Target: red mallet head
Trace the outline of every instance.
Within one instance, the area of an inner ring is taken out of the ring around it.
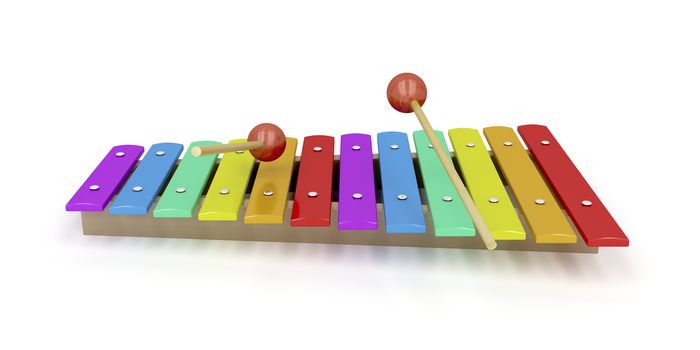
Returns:
[[[260,161],[265,162],[272,161],[280,157],[284,153],[286,146],[286,139],[285,135],[281,129],[275,125],[270,123],[264,123],[258,125],[252,129],[248,136],[247,142],[261,141],[264,145],[262,148],[255,149],[251,149],[250,152],[254,157]]]
[[[425,84],[419,76],[411,73],[403,73],[394,77],[390,82],[387,89],[387,97],[389,102],[393,108],[400,112],[407,113],[413,112],[409,102],[415,100],[422,106],[426,100],[427,94],[427,89]]]

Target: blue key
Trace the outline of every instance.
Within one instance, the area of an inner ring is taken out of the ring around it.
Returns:
[[[183,150],[183,145],[174,143],[159,143],[152,146],[127,181],[112,204],[109,209],[109,214],[120,214],[143,215],[147,214],[156,197],[160,192],[162,187],[172,171],[179,157]]]
[[[407,134],[399,132],[384,132],[377,135],[378,143],[380,171],[382,187],[384,212],[387,233],[425,233],[426,226],[409,144]]]

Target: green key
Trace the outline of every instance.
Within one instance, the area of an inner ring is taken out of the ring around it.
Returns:
[[[414,131],[413,136],[421,173],[436,236],[475,236],[476,231],[473,222],[441,163],[434,149],[423,131]],[[436,135],[442,144],[444,149],[448,150],[447,145],[441,131],[436,131]]]
[[[204,188],[214,165],[217,159],[217,155],[213,155],[196,157],[192,156],[191,149],[196,146],[207,146],[220,144],[219,142],[207,141],[198,141],[191,144],[185,153],[176,170],[154,209],[153,216],[157,218],[188,218],[193,216],[194,209],[201,197]]]

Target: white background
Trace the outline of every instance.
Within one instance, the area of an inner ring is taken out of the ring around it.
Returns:
[[[2,146],[0,248],[0,348],[128,349],[133,348],[470,348],[508,347],[528,348],[697,347],[698,249],[696,166],[700,86],[700,9],[695,1],[448,1],[249,1],[138,1],[3,1],[0,7],[0,109]],[[63,206],[109,148],[118,144],[186,143],[204,139],[223,141],[246,136],[252,125],[267,121],[279,124],[289,136],[417,130],[416,118],[393,111],[385,100],[386,83],[396,74],[408,70],[422,75],[429,88],[426,113],[437,129],[539,123],[548,125],[632,240],[628,249],[602,249],[599,255],[578,255],[157,239],[83,237],[78,214],[64,212]]]

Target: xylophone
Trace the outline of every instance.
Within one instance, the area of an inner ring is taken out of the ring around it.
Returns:
[[[288,137],[273,124],[262,124],[252,130],[247,139],[235,139],[226,144],[210,141],[192,142],[180,160],[184,145],[175,143],[153,144],[143,157],[144,146],[124,145],[113,147],[68,203],[65,210],[81,212],[84,234],[319,243],[491,249],[546,251],[596,253],[599,247],[629,246],[628,239],[547,127],[539,125],[524,125],[516,128],[525,146],[511,127],[490,127],[483,129],[485,143],[477,129],[460,128],[448,130],[447,135],[454,151],[450,153],[443,133],[432,129],[420,107],[425,100],[425,87],[416,75],[398,75],[390,84],[387,95],[393,107],[402,112],[414,111],[424,129],[412,134],[415,153],[411,152],[408,134],[397,132],[382,132],[376,135],[378,154],[372,154],[372,136],[367,134],[346,134],[341,136],[339,156],[334,153],[334,136],[316,135],[304,137],[300,157],[296,157],[297,139]]]

